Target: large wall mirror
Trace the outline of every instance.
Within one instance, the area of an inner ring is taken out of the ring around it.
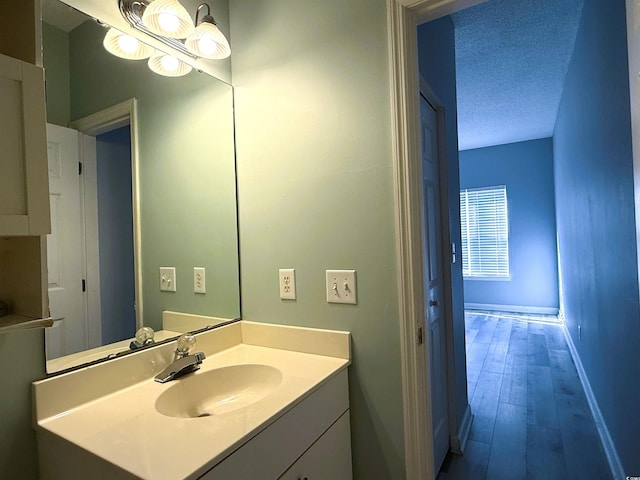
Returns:
[[[134,61],[118,58],[104,50],[105,19],[82,14],[59,0],[43,0],[43,53],[46,79],[52,228],[48,241],[49,294],[52,318],[57,321],[47,334],[47,364],[49,374],[126,349],[141,325],[161,331],[156,340],[163,340],[163,311],[171,311],[229,319],[240,317],[239,271],[232,86],[215,77],[195,70],[183,77],[171,78],[152,73],[145,60]],[[161,290],[160,267],[175,267],[175,292]],[[205,268],[205,293],[194,292],[194,267]],[[228,3],[210,2],[214,12],[222,13],[221,29],[228,20]],[[85,1],[85,5],[108,5],[117,12],[118,0]],[[227,59],[220,66],[224,78],[228,69]]]

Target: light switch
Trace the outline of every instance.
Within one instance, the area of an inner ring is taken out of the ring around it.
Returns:
[[[176,292],[176,271],[175,267],[160,267],[160,290],[163,291]]]
[[[334,303],[357,304],[356,270],[326,270],[326,298],[328,303]]]

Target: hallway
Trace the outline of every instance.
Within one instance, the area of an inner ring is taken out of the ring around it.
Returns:
[[[467,312],[465,316],[466,334],[468,389],[471,408],[475,416],[464,457],[448,455],[437,480],[460,480],[579,479],[602,480],[611,478],[608,467],[579,377],[560,326]]]

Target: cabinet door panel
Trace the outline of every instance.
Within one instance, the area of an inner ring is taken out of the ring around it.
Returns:
[[[352,472],[350,438],[349,411],[347,411],[287,470],[280,480],[322,480],[326,479],[337,480],[352,480]]]
[[[0,235],[31,235],[49,233],[50,228],[46,144],[46,126],[43,70],[39,67],[0,55],[0,145],[0,166],[2,173],[0,177]]]
[[[4,113],[0,117],[0,141],[2,164],[2,175],[0,175],[0,216],[24,217],[18,225],[28,228],[26,203],[25,178],[23,138],[22,87],[20,62],[15,61],[5,66],[0,77],[0,111]]]

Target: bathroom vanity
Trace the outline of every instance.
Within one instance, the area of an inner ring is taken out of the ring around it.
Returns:
[[[348,333],[240,321],[197,335],[197,350],[207,355],[199,370],[165,383],[155,382],[153,377],[173,361],[175,342],[159,346],[34,383],[34,426],[37,434],[42,479],[59,479],[90,478],[119,479],[318,479],[352,479],[347,371],[350,360],[350,337]]]

